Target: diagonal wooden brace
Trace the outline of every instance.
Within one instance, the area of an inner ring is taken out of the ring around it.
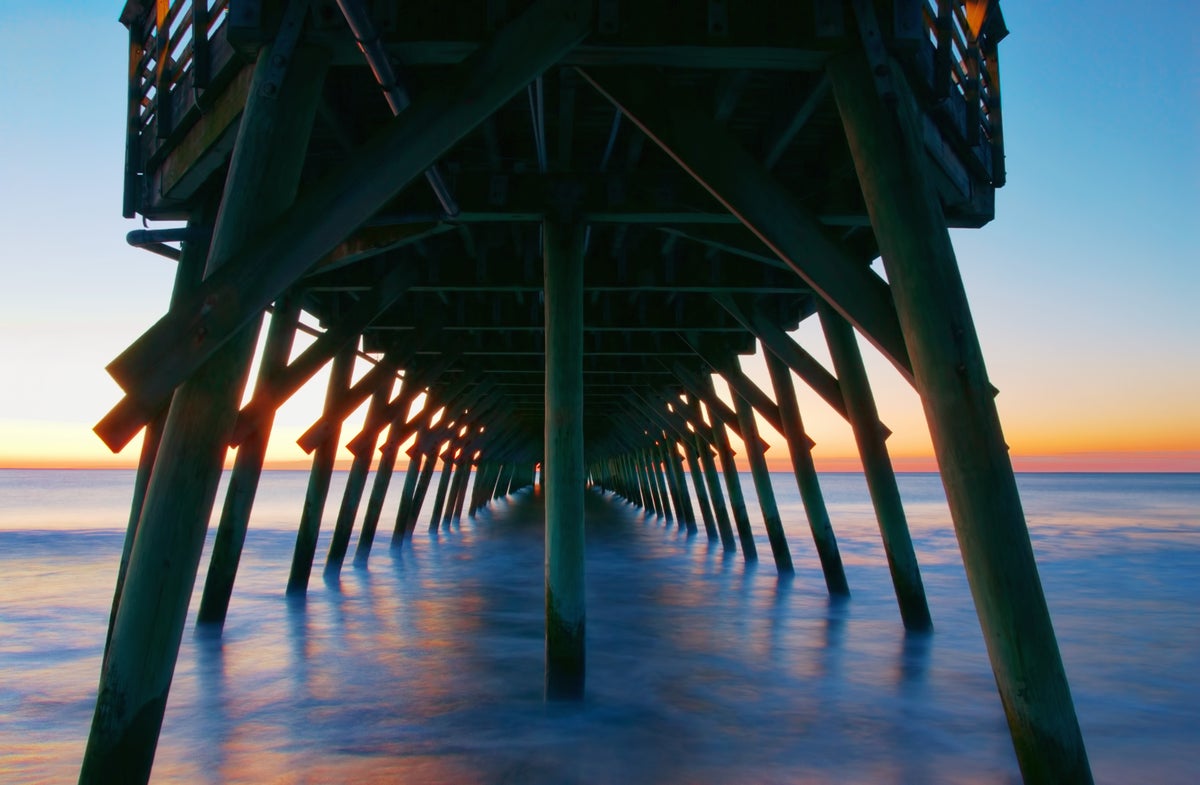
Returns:
[[[679,99],[658,79],[642,70],[634,74],[613,69],[604,71],[577,69],[579,73],[709,192],[772,251],[867,336],[911,383],[911,365],[888,284],[826,234],[818,218],[806,209],[709,114]]]

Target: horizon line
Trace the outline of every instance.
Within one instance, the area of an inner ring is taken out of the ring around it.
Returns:
[[[1161,451],[1106,451],[1033,454],[1012,454],[1011,459],[1014,473],[1134,473],[1149,474],[1170,473],[1189,474],[1200,473],[1200,450]],[[132,470],[137,468],[137,461],[114,456],[113,460],[91,459],[0,458],[0,470]],[[901,455],[892,457],[893,470],[899,474],[939,472],[933,455]],[[859,457],[846,455],[816,458],[818,473],[863,473]],[[262,468],[269,471],[293,471],[310,469],[311,460],[268,460]],[[767,459],[771,473],[791,473],[792,467],[786,456],[772,456]],[[335,465],[337,470],[346,470],[350,464],[349,459],[339,459]],[[224,468],[232,468],[232,450]],[[739,471],[748,470],[738,456]]]

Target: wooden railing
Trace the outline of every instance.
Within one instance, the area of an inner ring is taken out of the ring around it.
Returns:
[[[177,100],[182,89],[191,90],[193,99],[208,87],[213,76],[213,43],[228,11],[228,0],[129,0],[120,18],[129,30],[129,85],[127,115],[125,215],[130,218],[137,210],[136,182],[148,155],[146,136],[165,141],[176,129],[181,101]]]
[[[917,58],[916,66],[926,77],[932,100],[947,104],[941,114],[941,130],[959,138],[953,140],[963,153],[969,154],[984,167],[994,187],[1001,187],[1005,182],[998,53],[998,42],[1007,34],[995,0],[921,0],[923,25],[929,44]],[[956,105],[962,107],[962,118],[957,117]]]
[[[905,40],[920,46],[902,46],[915,83],[924,94],[927,111],[941,133],[973,175],[999,188],[1005,181],[997,44],[1006,33],[997,0],[880,0],[881,9],[891,5],[898,26],[903,22]],[[231,0],[128,0],[120,20],[129,28],[129,79],[124,214],[131,218],[141,208],[142,175],[197,114],[203,93],[234,56],[227,37]]]

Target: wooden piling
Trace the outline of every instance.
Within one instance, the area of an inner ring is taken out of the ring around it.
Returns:
[[[309,580],[325,505],[338,448],[341,422],[340,418],[313,452],[313,460],[295,543],[286,592],[291,595],[306,593]],[[340,399],[350,387],[357,346],[351,344],[339,351],[332,361],[324,408],[325,414],[331,414],[337,409]]]
[[[639,448],[636,458],[643,497],[647,502],[646,508],[657,516],[662,518],[662,511],[657,493],[657,486],[652,477],[645,450]]]
[[[438,457],[436,452],[430,452],[425,454],[422,467],[413,496],[413,500],[410,508],[406,525],[406,533],[404,539],[411,540],[417,522],[436,466]]]
[[[448,523],[452,521],[461,519],[463,499],[468,485],[472,469],[471,456],[472,451],[464,447],[456,466],[452,484],[452,492],[449,496],[443,523]]]
[[[840,384],[852,428],[862,461],[865,477],[876,515],[898,603],[905,629],[923,632],[932,628],[926,596],[894,472],[859,348],[852,327],[837,313],[823,303],[819,307],[820,318]]]
[[[388,404],[386,408],[392,421],[388,428],[388,436],[381,449],[375,476],[356,550],[354,562],[356,567],[364,567],[368,561],[390,482],[398,456],[399,449],[410,431],[410,425],[407,420],[413,401],[418,395],[421,385],[413,380],[417,375],[410,371],[405,376],[395,401]],[[393,530],[393,545],[398,533],[402,539],[404,528],[399,522],[416,481],[416,471],[411,464],[401,495],[396,524]],[[422,425],[427,422],[428,412],[421,411],[411,429],[418,434],[418,440],[423,432]],[[357,444],[357,438],[352,445],[352,449],[368,449],[366,444]],[[370,437],[369,429],[371,425],[369,418],[362,435]]]
[[[399,444],[387,441],[380,452],[372,487],[355,551],[354,564],[356,568],[366,567],[376,534],[378,524],[397,459]]]
[[[443,456],[442,473],[435,494],[434,505],[432,509],[429,526],[429,532],[438,532],[442,520],[445,507],[446,498],[455,469],[453,456],[456,449],[452,441]]]
[[[381,426],[378,420],[389,399],[394,380],[394,369],[388,369],[387,378],[376,389],[369,404],[364,431],[368,436],[366,444],[362,445],[352,459],[330,543],[323,575],[327,581],[336,579],[342,567],[373,458],[378,430]]]
[[[761,445],[753,408],[749,402],[740,395],[734,394],[735,408],[744,438],[745,448],[760,506],[777,570],[782,574],[794,574],[794,568],[770,479],[768,466]]]
[[[260,480],[274,415],[271,411],[257,422],[254,432],[239,447],[227,488],[196,621],[197,625],[206,625],[213,630],[220,630],[225,621],[258,484]],[[299,304],[291,298],[277,304],[270,323],[256,382],[256,390],[265,390],[286,364],[291,351],[299,316]]]
[[[683,507],[682,500],[673,462],[671,461],[664,435],[655,447],[656,461],[662,468],[662,475],[665,480],[667,489],[675,514],[675,519],[679,527],[684,527],[686,519],[686,514]]]
[[[174,392],[144,504],[115,621],[108,659],[103,663],[95,712],[81,768],[80,783],[145,783],[149,776],[183,629],[225,454],[257,338],[257,323],[253,321],[211,357]],[[281,75],[271,68],[273,43],[260,52],[238,133],[205,272],[210,277],[230,259],[262,225],[284,211],[294,197],[326,64],[326,56],[304,49],[294,52]]]
[[[647,512],[652,511],[652,504],[650,499],[647,495],[647,490],[645,486],[640,464],[640,452],[635,450],[626,454],[625,458],[630,476],[635,489],[635,494],[631,500]]]
[[[653,481],[654,481],[663,515],[667,520],[674,520],[674,515],[672,511],[672,505],[673,501],[671,491],[668,487],[664,473],[658,444],[652,444],[646,451],[647,459]]]
[[[411,452],[395,520],[390,544],[390,548],[397,549],[402,547],[408,528],[408,520],[415,494],[418,478],[421,472],[422,464],[422,455],[415,446]],[[418,436],[417,442],[418,446],[422,437]]]
[[[706,534],[709,540],[715,540],[719,538],[714,515],[696,449],[693,445],[684,442],[683,446],[687,459],[688,468],[692,478],[698,503],[705,526]]]
[[[585,234],[583,225],[546,220],[543,225],[546,341],[544,469],[546,474],[546,535],[545,539],[546,629],[546,695],[548,699],[581,699],[585,682],[585,584],[584,487],[585,479],[583,413],[583,297]]]
[[[511,463],[505,463],[500,468],[500,474],[496,481],[496,486],[492,491],[492,498],[497,499],[508,495],[509,489],[509,484],[512,480],[512,467]]]
[[[899,68],[892,62],[887,102],[859,51],[836,57],[829,66],[834,92],[911,358],[916,386],[920,393],[968,578],[1024,779],[1028,783],[1091,783],[1092,775],[1029,539],[1021,503],[981,351],[942,210],[926,168],[921,116]]]
[[[713,453],[698,432],[695,438],[695,446],[702,465],[709,494],[724,551],[736,550],[736,541],[734,537],[732,524],[721,487],[721,481],[714,462]],[[689,399],[688,406],[689,418],[697,430],[708,427],[701,418],[698,403],[693,399]],[[710,429],[713,433],[712,437],[715,442],[715,429]]]
[[[668,462],[673,471],[682,509],[683,524],[689,533],[697,533],[697,525],[694,511],[683,470],[683,460],[677,450],[673,441],[669,439],[665,448]]]
[[[804,429],[789,368],[785,363],[764,345],[763,355],[771,378],[793,469],[821,565],[828,592],[835,596],[846,596],[850,593],[836,539],[823,497],[811,452],[812,444]]]
[[[467,509],[468,516],[473,517],[479,508],[485,504],[485,499],[490,493],[495,481],[494,466],[491,461],[481,460],[475,471],[475,479],[471,489],[471,499]]]
[[[454,507],[454,518],[460,520],[462,517],[466,500],[473,476],[478,482],[478,473],[474,463],[477,453],[473,448],[464,461],[463,478],[461,485]]]
[[[757,560],[757,550],[754,541],[747,510],[739,479],[738,472],[725,424],[719,418],[711,416],[717,452],[729,497],[730,507],[744,558],[747,562]],[[716,397],[711,377],[705,376],[701,383],[707,388],[705,392],[711,397]]]
[[[134,484],[128,520],[109,619],[102,662],[107,660],[115,621],[146,494],[160,445],[168,411],[164,408],[145,427]],[[210,247],[207,227],[215,213],[215,207],[206,206],[188,221],[189,228],[205,238],[183,242],[170,302],[174,306],[189,292],[193,290],[202,278]]]

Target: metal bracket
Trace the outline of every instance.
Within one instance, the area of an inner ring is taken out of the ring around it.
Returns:
[[[264,76],[264,80],[259,89],[259,95],[266,98],[274,98],[278,93],[295,49],[299,41],[309,7],[309,0],[292,0],[288,5],[275,38],[271,46],[271,57]]]
[[[877,91],[887,106],[893,107],[897,99],[897,93],[893,80],[891,63],[871,0],[851,0],[864,49],[870,67]]]

